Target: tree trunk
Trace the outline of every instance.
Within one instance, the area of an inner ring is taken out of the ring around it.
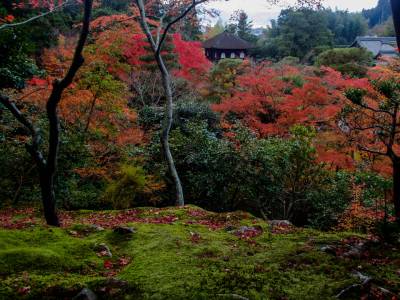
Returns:
[[[395,214],[396,220],[399,224],[400,222],[400,161],[395,161],[397,162],[393,162],[393,201],[395,209]]]
[[[174,160],[172,154],[170,150],[169,140],[169,136],[173,121],[173,98],[172,94],[171,81],[169,73],[164,64],[161,54],[156,56],[157,62],[159,66],[162,77],[162,81],[164,89],[166,93],[166,97],[167,99],[164,123],[161,138],[162,147],[164,152],[164,155],[167,161],[170,173],[173,179],[175,184],[176,194],[176,206],[183,206],[185,205],[182,185],[177,171],[175,165]]]
[[[185,204],[182,186],[178,173],[176,169],[172,154],[170,150],[169,139],[169,135],[171,130],[173,119],[173,101],[171,77],[162,57],[161,53],[162,47],[168,32],[174,24],[178,22],[182,19],[198,4],[193,0],[191,5],[181,14],[169,23],[163,29],[163,16],[161,19],[161,23],[158,28],[157,41],[154,40],[149,24],[147,23],[147,19],[145,5],[143,0],[136,0],[136,3],[139,9],[141,26],[153,50],[156,61],[161,74],[163,87],[166,95],[167,102],[165,112],[166,113],[164,121],[163,128],[161,135],[161,142],[165,157],[168,164],[169,171],[174,181],[176,190],[176,206],[182,206]],[[160,35],[163,30],[161,37]]]
[[[394,24],[396,35],[397,43],[399,49],[400,47],[400,1],[398,0],[391,0],[392,13],[393,17]]]
[[[52,175],[48,174],[47,170],[40,170],[40,182],[42,198],[44,213],[47,224],[51,226],[55,226],[59,227],[60,225],[59,219],[57,215],[56,208],[56,204],[54,188],[54,181]]]
[[[90,110],[88,116],[88,118],[84,129],[84,133],[85,135],[88,131],[92,118],[92,117],[94,110],[96,104],[97,98],[95,95],[92,100],[91,107],[90,105]]]
[[[57,163],[60,138],[60,124],[57,109],[64,91],[72,82],[77,72],[84,62],[82,54],[89,32],[92,6],[92,0],[84,0],[84,12],[83,23],[80,35],[74,54],[72,62],[65,76],[62,80],[55,80],[53,83],[53,88],[47,101],[46,108],[47,116],[49,124],[49,129],[48,150],[47,159],[44,159],[44,154],[39,150],[40,138],[39,131],[19,110],[8,98],[0,94],[0,102],[6,106],[21,124],[22,124],[31,132],[32,138],[32,144],[26,144],[26,148],[38,166],[39,172],[39,179],[41,188],[43,207],[47,224],[53,226],[61,226],[57,215],[54,185],[54,178],[57,171]]]

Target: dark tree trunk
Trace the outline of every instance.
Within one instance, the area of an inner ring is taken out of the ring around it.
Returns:
[[[400,161],[395,161],[397,162],[393,162],[393,201],[395,209],[395,214],[396,220],[399,224],[400,222]]]
[[[23,115],[15,104],[7,97],[0,94],[0,102],[8,108],[18,121],[26,127],[30,131],[32,138],[32,145],[26,145],[28,151],[37,164],[39,171],[39,178],[41,189],[43,207],[46,221],[48,225],[55,226],[61,226],[57,214],[54,184],[54,180],[57,170],[58,155],[60,140],[60,124],[57,110],[64,91],[72,82],[77,72],[82,65],[84,61],[82,54],[89,32],[92,6],[92,0],[84,0],[84,12],[83,23],[79,39],[76,47],[71,65],[63,79],[54,81],[53,85],[53,89],[46,105],[47,116],[49,124],[49,134],[47,160],[45,159],[40,147],[40,141],[41,137],[38,129]]]
[[[60,226],[59,219],[56,210],[56,202],[54,188],[54,183],[53,176],[49,176],[48,172],[44,171],[40,171],[40,182],[42,198],[44,213],[47,224],[51,226]]]
[[[396,34],[397,44],[399,49],[400,47],[400,0],[391,0],[392,13],[393,17],[394,25]]]

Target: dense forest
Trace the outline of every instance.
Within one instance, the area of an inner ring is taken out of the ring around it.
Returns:
[[[319,1],[298,1],[294,6],[283,8],[278,17],[256,35],[252,21],[244,10],[238,10],[227,20],[218,19],[218,14],[206,0],[161,1],[157,0],[36,0],[24,1],[4,0],[0,5],[0,299],[392,299],[400,299],[400,63],[398,55],[376,57],[364,47],[349,47],[361,36],[400,37],[400,7],[393,1],[379,0],[376,7],[358,12],[327,8]],[[247,57],[233,57],[211,61],[206,57],[203,42],[225,32],[251,46]],[[206,26],[210,18],[217,22]]]

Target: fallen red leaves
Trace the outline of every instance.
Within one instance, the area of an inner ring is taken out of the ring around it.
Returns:
[[[81,214],[74,212],[69,212],[63,211],[59,212],[60,218],[62,221],[62,227],[69,227],[73,224],[82,224],[87,225],[94,224],[106,228],[113,228],[120,225],[130,223],[140,223],[163,224],[172,224],[178,220],[178,217],[171,215],[166,215],[162,216],[158,215],[146,217],[140,215],[142,212],[138,210],[126,210],[128,211],[112,212],[96,212],[88,214]],[[0,228],[13,229],[21,229],[26,228],[32,225],[44,225],[44,221],[41,217],[41,213],[33,208],[27,209],[8,209],[0,211]]]
[[[0,210],[0,227],[8,229],[20,229],[25,228],[37,223],[38,220],[35,216],[35,208],[18,209],[14,209],[10,208],[11,209]]]
[[[70,228],[73,224],[92,225],[99,228],[110,229],[130,223],[165,224],[170,225],[178,221],[182,221],[185,225],[199,225],[207,227],[211,231],[220,230],[229,226],[236,227],[240,223],[241,217],[234,214],[214,214],[203,210],[190,207],[184,207],[185,215],[181,219],[167,208],[145,210],[141,209],[134,209],[122,211],[106,211],[86,213],[61,211],[59,213],[63,228]],[[33,208],[27,209],[9,209],[0,211],[0,228],[15,229],[21,229],[36,225],[45,225],[40,211]],[[257,230],[256,226],[239,233],[233,233],[241,239],[249,240],[254,238],[261,234],[263,230]],[[193,234],[190,238],[193,243],[198,243],[201,239],[199,234]],[[70,230],[69,233],[73,236],[79,237],[81,233],[75,230]]]
[[[114,265],[112,261],[108,260],[105,260],[104,263],[104,268],[107,269],[112,269]]]
[[[26,286],[24,287],[20,287],[17,292],[18,292],[19,295],[26,295],[30,293],[31,289],[31,287],[30,286]]]
[[[244,240],[250,240],[262,234],[263,232],[264,231],[260,228],[256,227],[243,227],[235,232],[235,235],[241,239]]]

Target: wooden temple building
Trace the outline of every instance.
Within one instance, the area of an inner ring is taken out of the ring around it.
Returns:
[[[245,59],[249,54],[249,49],[253,48],[252,44],[248,42],[233,34],[229,33],[226,31],[210,39],[203,42],[203,47],[205,50],[205,54],[208,59],[215,62],[221,59],[229,58],[236,59]]]

